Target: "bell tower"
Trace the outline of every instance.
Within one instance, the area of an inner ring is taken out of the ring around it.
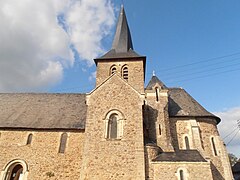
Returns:
[[[122,5],[116,29],[115,36],[113,41],[111,50],[101,57],[94,60],[97,67],[96,83],[96,87],[100,85],[103,82],[110,76],[116,73],[126,81],[134,88],[139,92],[142,93],[144,92],[144,88],[145,68],[146,58],[145,56],[141,56],[133,50],[133,45],[131,35],[127,21],[125,11]]]
[[[137,54],[133,49],[131,37],[125,13],[123,6],[120,12],[115,35],[111,50],[101,57],[95,60],[97,67],[96,88],[86,96],[86,103],[88,107],[87,112],[87,116],[85,128],[85,140],[81,167],[82,169],[80,177],[81,180],[90,179],[99,179],[103,180],[114,179],[145,179],[144,139],[143,138],[143,112],[142,108],[144,103],[145,96],[144,91],[145,57]]]

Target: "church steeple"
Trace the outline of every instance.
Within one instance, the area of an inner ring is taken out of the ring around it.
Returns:
[[[127,21],[127,20],[124,8],[125,7],[121,6],[121,9],[117,24],[115,36],[113,41],[112,48],[113,49],[118,53],[128,52],[131,48],[133,51],[133,46],[132,42],[131,35]]]
[[[116,74],[119,76],[138,91],[142,93],[144,92],[144,85],[145,71],[146,57],[138,55],[133,49],[133,45],[129,28],[124,8],[122,5],[118,19],[116,30],[114,38],[111,49],[106,54],[101,57],[94,60],[97,67],[96,82],[96,86],[98,86],[107,79],[114,74]]]
[[[120,14],[119,15],[114,38],[112,45],[111,50],[106,53],[106,54],[99,58],[95,59],[95,63],[97,64],[98,60],[103,59],[123,58],[125,58],[129,57],[130,58],[143,57],[141,56],[133,50],[133,45],[130,31],[127,20],[125,11],[123,6],[121,6]]]

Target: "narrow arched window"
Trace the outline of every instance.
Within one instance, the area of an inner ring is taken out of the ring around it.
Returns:
[[[117,71],[117,69],[115,65],[113,65],[110,70],[110,75],[115,74]]]
[[[180,180],[185,180],[184,173],[184,171],[182,170],[180,170],[179,173]]]
[[[63,133],[61,136],[59,149],[59,153],[64,153],[66,148],[67,138],[67,133]]]
[[[118,129],[117,125],[118,127],[117,122],[117,114],[112,114],[109,119],[108,124],[107,138],[112,139],[116,139],[117,137],[117,129]]]
[[[157,103],[159,100],[159,88],[157,87],[155,88],[156,98]]]
[[[16,159],[11,161],[5,166],[5,167],[1,173],[0,178],[6,180],[20,180],[27,179],[27,173],[25,173],[29,171],[28,166],[25,161]]]
[[[214,139],[215,138],[211,137],[211,141],[214,155],[217,156],[217,152],[215,144]]]
[[[122,74],[123,80],[124,78],[127,82],[128,80],[128,67],[126,66],[125,65],[122,69]]]
[[[23,178],[20,176],[23,176],[23,169],[22,165],[18,164],[14,166],[10,172],[9,170],[9,176],[10,174],[9,179],[10,180],[16,180],[14,179],[18,180]]]
[[[160,123],[159,125],[159,135],[163,134],[162,133],[162,128]]]
[[[32,133],[28,135],[27,141],[27,145],[31,144],[33,135]]]
[[[189,140],[187,136],[185,136],[185,146],[188,151],[190,148]]]
[[[120,140],[123,136],[124,127],[123,129],[124,124],[124,120],[126,120],[124,116],[120,111],[116,110],[112,110],[108,112],[103,120],[104,120],[104,124],[105,128],[104,133],[104,137],[107,139],[116,140]]]

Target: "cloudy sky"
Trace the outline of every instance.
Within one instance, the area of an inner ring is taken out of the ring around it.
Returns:
[[[237,121],[240,117],[240,84],[238,78],[240,78],[240,10],[240,1],[236,0],[225,1],[221,0],[208,0],[196,1],[192,0],[180,1],[175,0],[169,1],[160,0],[147,1],[131,0],[124,3],[135,49],[139,54],[147,56],[146,84],[150,80],[153,69],[157,76],[170,87],[183,87],[198,101],[207,109],[221,117],[222,121],[219,126],[220,132],[227,146],[229,151],[240,157],[240,134],[237,128]],[[115,30],[115,25],[122,0],[44,0],[38,1],[20,0],[0,0],[0,92],[89,92],[95,86],[95,67],[93,59],[100,56],[110,48]]]

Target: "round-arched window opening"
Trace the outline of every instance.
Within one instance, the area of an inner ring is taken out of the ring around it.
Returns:
[[[122,75],[123,79],[126,79],[124,80],[128,81],[128,67],[125,65],[122,69]]]
[[[27,179],[28,171],[28,167],[27,163],[23,160],[17,159],[11,161],[7,164],[5,166],[0,174],[0,179],[7,180],[25,180]]]
[[[117,129],[118,131],[117,122],[117,114],[112,114],[109,119],[108,126],[108,131],[107,138],[112,139],[116,139],[117,137]]]
[[[6,176],[5,180],[21,180],[23,175],[23,166],[20,164],[12,164],[14,165],[10,166],[7,172],[7,176]]]
[[[180,180],[185,180],[184,173],[184,171],[182,170],[179,171]]]
[[[104,120],[105,127],[104,136],[107,140],[120,140],[123,136],[123,130],[124,130],[123,126],[125,118],[123,114],[119,111],[115,109],[113,109],[108,112],[103,120]]]
[[[113,65],[110,70],[110,75],[115,74],[117,71],[117,69],[115,65]]]

